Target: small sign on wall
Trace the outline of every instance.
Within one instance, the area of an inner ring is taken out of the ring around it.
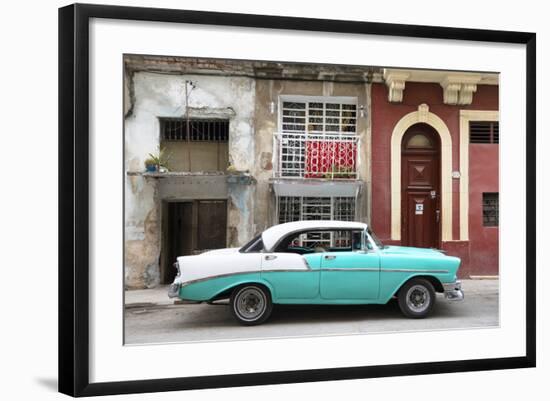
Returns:
[[[414,206],[416,206],[415,213],[417,215],[422,215],[423,213],[423,207],[424,205],[420,203],[418,203]]]

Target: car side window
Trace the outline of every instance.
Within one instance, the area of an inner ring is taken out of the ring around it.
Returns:
[[[295,253],[303,255],[311,253],[324,251],[320,246],[317,236],[312,234],[311,232],[304,232],[300,233],[294,233],[288,236],[282,240],[275,251],[278,252]]]
[[[364,235],[365,246],[368,251],[369,251],[375,250],[374,244],[371,238],[369,238],[370,232],[369,230],[368,234],[365,230]]]
[[[363,232],[361,231],[353,231],[352,234],[352,250],[357,251],[362,250],[362,242]]]
[[[283,239],[277,248],[275,252],[285,252],[303,254],[326,252],[340,252],[362,250],[362,232],[358,230],[310,230],[292,234]]]

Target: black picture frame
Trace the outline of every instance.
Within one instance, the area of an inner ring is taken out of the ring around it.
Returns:
[[[535,367],[536,362],[536,201],[535,160],[536,132],[536,33],[424,26],[257,15],[98,5],[74,4],[59,9],[59,294],[59,391],[72,396],[86,396],[226,387],[366,378]],[[339,368],[144,380],[116,382],[90,383],[89,376],[89,222],[89,130],[89,74],[89,23],[91,18],[149,21],[325,32],[345,33],[522,44],[526,49],[526,216],[526,354],[518,357]]]

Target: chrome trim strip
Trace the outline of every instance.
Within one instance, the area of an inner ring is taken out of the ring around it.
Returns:
[[[237,275],[252,274],[264,273],[279,272],[317,272],[321,270],[315,270],[307,268],[308,269],[290,269],[256,270],[237,272],[228,273],[210,276],[192,280],[181,283],[181,288],[182,288],[188,285],[209,280]]]
[[[379,271],[384,272],[411,272],[430,273],[449,273],[449,271],[447,270],[440,270],[420,269],[382,269]]]
[[[448,273],[448,270],[431,270],[409,269],[389,269],[367,268],[331,268],[311,269],[309,266],[305,269],[282,269],[260,270],[256,270],[237,272],[228,273],[205,277],[180,283],[182,288],[188,285],[213,279],[227,277],[235,275],[264,273],[291,272],[310,272],[333,271],[369,271],[392,272],[397,272],[442,273]]]
[[[269,261],[275,260],[277,258],[277,254],[279,253],[273,252],[264,252],[265,256],[264,255],[264,260]],[[303,262],[306,268],[311,270],[311,268],[306,259],[303,255],[298,255],[301,256]],[[270,256],[274,256],[276,257],[272,259],[268,259],[266,258]]]
[[[377,272],[381,270],[378,268],[321,268],[321,271],[373,271]]]
[[[201,278],[188,281],[181,283],[181,288],[182,288],[191,284],[193,284],[213,279],[227,277],[235,275],[252,274],[261,272],[257,270],[254,271],[249,271],[235,272],[216,275]]]
[[[310,269],[308,268],[307,270],[295,269],[276,269],[264,270],[260,271],[260,273],[264,273],[283,272],[310,272],[321,271],[317,269],[317,270]]]

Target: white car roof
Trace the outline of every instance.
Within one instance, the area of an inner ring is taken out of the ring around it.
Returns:
[[[313,229],[358,229],[363,230],[367,228],[367,224],[360,222],[339,221],[331,220],[309,220],[305,221],[299,221],[281,224],[273,226],[265,230],[262,234],[262,239],[264,247],[267,251],[272,251],[273,248],[280,239],[286,235],[297,231]]]

